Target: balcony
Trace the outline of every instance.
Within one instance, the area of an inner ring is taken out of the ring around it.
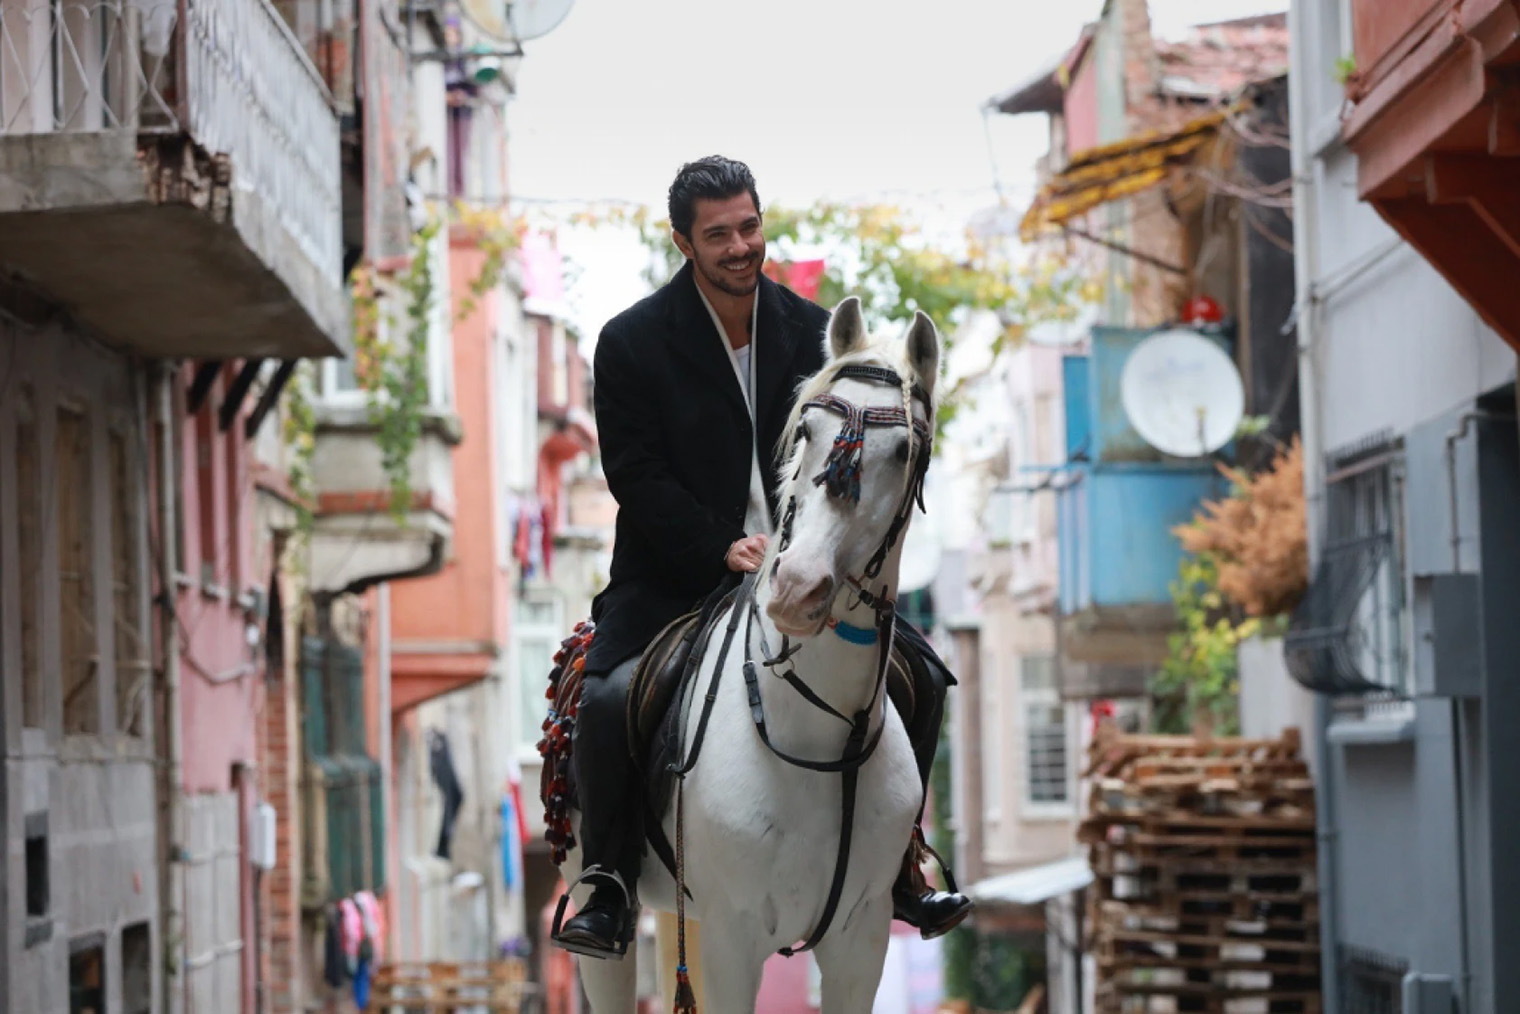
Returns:
[[[1058,514],[1062,653],[1069,661],[1113,668],[1116,673],[1159,663],[1166,653],[1166,635],[1176,628],[1169,585],[1176,578],[1183,551],[1170,529],[1191,519],[1203,500],[1225,494],[1227,483],[1208,459],[1171,459],[1145,444],[1127,421],[1117,389],[1127,355],[1150,332],[1095,327],[1090,356],[1067,356],[1063,364],[1068,446],[1068,474],[1058,485]],[[1106,678],[1102,671],[1088,674],[1100,684]]]
[[[311,547],[313,589],[320,592],[357,591],[380,580],[397,580],[434,574],[447,557],[453,538],[455,505],[452,451],[462,438],[458,420],[449,412],[430,412],[408,460],[411,501],[399,518],[391,509],[391,494],[374,425],[363,405],[318,405],[318,422],[312,472],[317,478],[317,513]]]
[[[1516,201],[1514,182],[1520,174],[1520,10],[1510,0],[1351,0],[1356,71],[1347,86],[1354,107],[1344,121],[1343,138],[1358,157],[1359,191],[1400,234],[1418,250],[1504,339],[1520,350],[1520,304],[1513,299],[1513,279],[1520,268],[1520,201]]]
[[[0,267],[40,290],[105,339],[141,355],[203,358],[341,355],[347,342],[342,288],[339,124],[325,85],[269,0],[0,0]]]

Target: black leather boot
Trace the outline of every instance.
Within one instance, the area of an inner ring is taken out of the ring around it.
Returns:
[[[959,892],[952,872],[939,856],[924,840],[921,829],[915,825],[913,838],[905,855],[903,865],[893,889],[894,917],[920,930],[923,939],[928,940],[944,935],[961,923],[973,910],[974,904],[970,898]],[[920,868],[920,862],[931,857],[939,863],[949,889],[942,892],[929,885]]]
[[[634,913],[629,896],[619,876],[615,881],[596,887],[586,906],[570,919],[562,922],[569,891],[561,900],[551,937],[554,943],[563,949],[585,956],[601,959],[620,959],[625,956],[633,937],[634,927]],[[591,867],[582,878],[587,879],[614,876]]]
[[[577,883],[588,882],[595,888],[585,907],[561,925],[569,894],[561,899],[551,938],[560,947],[589,957],[622,958],[633,936],[636,910],[636,882],[643,856],[643,829],[639,787],[627,740],[626,695],[638,659],[633,658],[604,675],[587,674],[582,690],[573,737],[573,758],[581,818],[579,839],[584,872]]]

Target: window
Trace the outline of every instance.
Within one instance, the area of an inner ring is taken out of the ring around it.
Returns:
[[[92,484],[90,420],[81,410],[63,404],[58,411],[55,443],[57,520],[60,577],[60,647],[64,734],[69,735],[99,733],[100,703],[96,660],[98,652],[92,567]]]
[[[140,490],[134,480],[133,456],[128,446],[126,433],[114,428],[109,437],[111,500],[113,615],[115,656],[117,720],[119,730],[130,736],[141,736],[144,731],[146,696],[151,665],[142,626],[142,573],[139,538]]]
[[[105,1014],[105,979],[104,938],[100,933],[91,935],[70,941],[69,974],[70,1014]]]
[[[982,772],[984,815],[987,822],[993,824],[998,823],[1002,817],[1004,799],[1004,746],[1007,738],[1002,720],[1000,701],[1004,659],[989,650],[982,652],[980,671],[983,675],[981,689],[981,714],[971,719],[982,723]]]
[[[25,881],[26,913],[29,919],[45,919],[50,911],[50,886],[48,814],[44,811],[27,815],[25,819]]]
[[[215,398],[209,394],[206,401],[196,413],[194,426],[198,509],[197,522],[199,539],[200,567],[199,580],[203,590],[211,591],[217,588],[218,528],[217,495],[215,477],[215,426],[212,407]]]
[[[1409,968],[1407,961],[1361,948],[1343,946],[1340,950],[1340,962],[1342,1005],[1347,1014],[1402,1014],[1402,981]]]
[[[151,980],[153,959],[149,923],[142,922],[125,927],[121,933],[122,1011],[126,1014],[151,1014],[152,1006]]]
[[[1025,801],[1033,807],[1050,806],[1065,807],[1070,801],[1067,737],[1065,710],[1058,693],[1054,658],[1049,656],[1030,656],[1021,659],[1020,683],[1025,732]]]
[[[1323,693],[1400,697],[1408,694],[1408,623],[1404,575],[1404,464],[1402,447],[1388,438],[1379,437],[1326,457],[1326,528],[1319,564],[1307,594],[1297,609],[1284,649],[1292,676],[1308,688]]]
[[[22,386],[17,403],[16,464],[20,597],[22,688],[22,721],[25,728],[41,729],[45,727],[44,690],[41,670],[39,616],[42,535],[39,524],[43,516],[39,469],[39,448],[33,396],[29,386]]]

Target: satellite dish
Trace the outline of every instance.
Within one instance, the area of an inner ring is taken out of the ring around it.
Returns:
[[[461,7],[468,20],[482,33],[499,43],[509,44],[543,36],[559,25],[568,14],[574,0],[461,0]]]
[[[508,6],[508,17],[518,41],[526,41],[544,36],[557,27],[567,16],[573,4],[573,0],[511,0]]]
[[[1121,403],[1130,422],[1147,443],[1166,454],[1181,457],[1200,457],[1218,450],[1232,439],[1244,413],[1244,392],[1241,377],[1232,360],[1220,347],[1192,330],[1176,329],[1158,333],[1142,341],[1129,355],[1121,376]]]

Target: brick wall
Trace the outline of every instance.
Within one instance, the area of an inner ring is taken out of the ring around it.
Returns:
[[[267,1009],[274,1014],[288,1014],[303,1009],[300,892],[301,876],[300,803],[299,798],[300,744],[296,668],[299,658],[300,609],[287,607],[285,664],[280,672],[270,674],[264,711],[262,754],[263,794],[276,811],[276,865],[263,878],[261,904],[266,915],[262,929],[263,966],[261,973],[267,996]],[[286,604],[300,601],[297,588],[283,598]]]

